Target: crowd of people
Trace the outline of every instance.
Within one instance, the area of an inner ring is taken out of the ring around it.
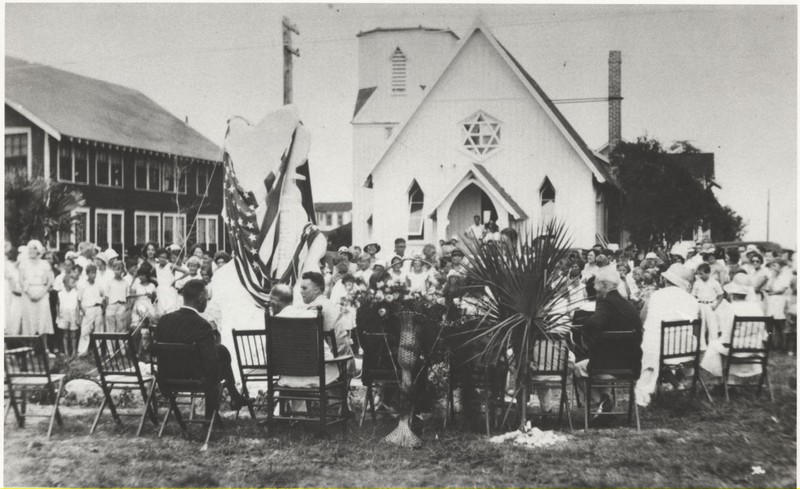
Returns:
[[[182,302],[181,290],[189,280],[197,279],[209,284],[215,270],[231,258],[224,250],[211,255],[200,243],[188,250],[174,244],[164,249],[152,242],[140,246],[141,253],[124,259],[112,248],[104,250],[89,242],[70,245],[64,253],[46,250],[40,241],[32,240],[15,250],[8,241],[5,245],[5,335],[45,335],[50,353],[87,355],[91,332],[126,332],[138,329],[148,320],[154,322],[160,317],[178,309]]]
[[[711,242],[698,242],[692,247],[676,245],[668,250],[658,245],[647,251],[631,246],[623,250],[611,245],[571,251],[557,269],[570,290],[563,307],[576,316],[583,315],[586,336],[625,325],[643,335],[640,347],[641,372],[637,387],[637,403],[647,405],[659,375],[660,331],[662,321],[702,319],[702,368],[719,377],[735,316],[772,316],[775,327],[775,348],[794,354],[796,347],[796,269],[792,251],[769,251],[753,246],[717,250]],[[204,310],[195,310],[213,330],[220,323],[219,311],[205,310],[205,299],[214,295],[210,277],[231,257],[223,251],[211,255],[200,244],[186,251],[176,244],[162,249],[152,242],[142,246],[140,255],[122,260],[113,249],[102,250],[88,242],[62,253],[47,251],[39,241],[33,240],[15,250],[6,242],[6,335],[47,335],[51,353],[87,355],[91,332],[127,332],[139,329],[147,320],[151,325],[181,308],[188,283],[192,305],[202,295]],[[467,267],[466,248],[456,239],[424,244],[418,253],[409,253],[405,238],[397,238],[391,251],[385,254],[378,243],[340,248],[320,262],[320,273],[310,271],[299,277],[296,289],[280,284],[271,290],[271,313],[284,315],[302,310],[320,309],[326,330],[336,330],[337,354],[360,354],[356,324],[357,297],[360,291],[379,289],[387,284],[402,285],[410,294],[440,295],[452,277],[464,277]],[[517,242],[514,229],[498,231],[481,226],[477,223],[466,232],[476,239]],[[759,366],[748,365],[731,371],[737,377],[760,374]],[[585,360],[574,365],[577,376],[587,373]],[[230,354],[224,356],[225,372],[229,372]],[[229,390],[236,393],[231,376]],[[238,398],[240,404],[250,400]]]

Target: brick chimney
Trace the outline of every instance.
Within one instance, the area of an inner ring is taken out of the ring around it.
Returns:
[[[609,74],[608,91],[609,104],[608,127],[608,150],[610,153],[621,140],[621,103],[622,99],[621,94],[621,51],[614,50],[609,52]]]

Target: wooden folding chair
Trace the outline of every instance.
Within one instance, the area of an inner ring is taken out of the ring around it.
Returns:
[[[65,374],[51,374],[48,355],[44,336],[5,336],[5,363],[6,383],[9,395],[9,405],[14,412],[19,428],[24,427],[26,417],[49,417],[47,436],[49,441],[52,432],[54,421],[63,427],[63,423],[59,409],[59,402],[63,391]],[[36,415],[27,413],[27,399],[29,394],[34,392],[53,400],[53,407],[49,415]]]
[[[585,430],[588,431],[591,406],[590,393],[592,388],[620,389],[628,392],[628,406],[627,415],[629,425],[635,413],[637,431],[641,430],[638,409],[635,400],[635,385],[638,378],[638,373],[632,363],[632,358],[629,353],[639,348],[641,341],[641,335],[635,332],[617,331],[603,332],[592,341],[592,348],[598,351],[611,352],[612,354],[591,359],[589,363],[588,377],[580,380],[584,380],[584,412]],[[613,416],[624,415],[625,412],[616,411],[616,395],[614,395],[612,411],[595,413],[599,416]]]
[[[368,407],[370,411],[373,422],[377,420],[375,402],[375,390],[379,389],[383,392],[393,388],[399,388],[400,380],[399,368],[397,368],[392,360],[397,354],[397,344],[391,345],[388,333],[376,331],[360,331],[359,336],[359,341],[364,351],[361,374],[361,382],[366,388],[364,399],[362,405],[362,411],[359,426],[363,425]]]
[[[104,399],[98,410],[90,430],[90,434],[94,433],[104,409],[108,406],[113,418],[117,424],[121,424],[120,416],[135,416],[140,417],[136,435],[140,435],[148,415],[155,426],[158,427],[157,408],[154,397],[156,384],[154,375],[143,375],[139,367],[137,351],[133,337],[130,333],[92,333],[90,337],[90,347],[94,355],[101,386],[104,393]],[[134,391],[138,390],[142,396],[143,404],[141,413],[119,413],[111,395],[112,390]]]
[[[169,417],[173,413],[183,432],[187,433],[188,429],[186,423],[194,423],[208,426],[206,437],[201,450],[206,451],[215,423],[222,425],[222,421],[219,415],[219,407],[222,397],[224,382],[221,380],[212,384],[205,378],[203,362],[198,348],[194,345],[175,343],[154,342],[152,348],[157,360],[158,367],[156,375],[159,389],[169,402],[169,407],[161,425],[158,436],[161,437]],[[213,412],[210,419],[192,419],[184,420],[180,412],[176,396],[189,394],[195,397],[206,397],[206,392],[212,393],[216,398],[217,407]]]
[[[326,335],[323,331],[323,321],[320,311],[315,318],[272,317],[267,313],[265,319],[267,335],[267,354],[268,370],[271,375],[268,380],[267,429],[269,436],[272,432],[274,421],[281,420],[318,423],[320,435],[326,433],[329,426],[340,424],[346,433],[348,413],[347,400],[349,391],[350,377],[347,371],[347,362],[353,359],[351,354],[325,360],[324,355],[324,339]],[[276,403],[291,400],[299,400],[319,403],[318,415],[315,416],[309,406],[305,413],[274,414]],[[316,385],[303,386],[281,385],[288,377],[312,377]],[[327,379],[325,367],[331,364],[338,366],[339,377],[335,379]],[[334,408],[337,413],[331,414],[328,408]],[[336,349],[334,343],[332,350],[335,355]]]
[[[232,333],[239,371],[242,384],[242,394],[249,397],[249,393],[247,385],[248,381],[255,382],[265,382],[269,380],[266,355],[266,331],[262,330],[239,330],[233,329]],[[252,404],[247,406],[252,419],[255,419],[255,409],[256,405]],[[241,407],[236,413],[236,418],[238,418]]]
[[[704,381],[700,376],[700,351],[701,319],[691,320],[672,321],[663,321],[661,329],[661,345],[659,367],[659,374],[656,385],[657,395],[661,395],[661,387],[666,377],[671,376],[677,379],[676,372],[683,367],[689,367],[693,369],[691,394],[694,398],[697,384],[700,384],[710,402],[714,402]]]
[[[569,372],[569,351],[566,339],[556,336],[550,336],[535,341],[531,355],[533,363],[530,373],[532,381],[531,386],[533,390],[542,389],[556,389],[560,390],[558,418],[559,425],[563,427],[563,415],[566,410],[569,429],[573,430],[567,384]],[[543,405],[542,412],[538,415],[546,416]]]
[[[771,337],[773,333],[774,323],[772,317],[748,316],[735,316],[731,332],[731,343],[723,345],[729,347],[729,352],[724,361],[723,368],[723,382],[726,402],[730,401],[729,394],[729,383],[730,369],[732,365],[760,365],[762,369],[756,388],[756,396],[760,396],[762,386],[766,383],[771,403],[775,401],[768,375],[768,360],[770,351]],[[737,385],[737,387],[745,387],[745,385]]]

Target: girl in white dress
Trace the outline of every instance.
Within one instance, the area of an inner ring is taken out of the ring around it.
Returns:
[[[179,309],[178,294],[174,286],[176,279],[174,272],[175,267],[169,260],[169,255],[166,249],[161,248],[157,252],[157,264],[155,268],[157,281],[156,294],[157,299],[156,306],[156,316],[159,317]]]

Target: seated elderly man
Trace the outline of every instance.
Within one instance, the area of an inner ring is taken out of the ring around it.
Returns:
[[[576,378],[587,378],[590,363],[594,360],[600,360],[611,352],[598,351],[591,346],[591,341],[602,333],[614,331],[633,332],[641,335],[642,327],[638,309],[620,295],[617,289],[620,278],[618,273],[610,267],[604,267],[595,278],[595,292],[597,300],[594,312],[586,320],[583,325],[583,330],[589,341],[590,354],[589,358],[576,363],[574,371]],[[599,410],[610,411],[613,407],[607,390],[601,390]],[[640,347],[628,352],[632,367],[638,372],[642,353]],[[614,351],[613,355],[618,355],[620,351]]]
[[[672,264],[669,269],[661,274],[664,282],[664,287],[653,292],[641,313],[644,320],[644,328],[642,344],[642,370],[641,375],[636,385],[636,400],[639,405],[645,407],[649,405],[651,395],[655,390],[659,374],[659,368],[661,348],[661,328],[664,321],[694,320],[698,319],[700,310],[698,300],[690,294],[694,277],[693,271],[685,265],[679,264]]]
[[[201,279],[187,281],[183,288],[183,305],[177,310],[161,317],[155,330],[155,342],[193,344],[199,348],[205,370],[204,374],[210,386],[205,399],[206,415],[208,419],[218,406],[214,389],[219,379],[223,379],[231,399],[231,408],[235,410],[241,407],[252,404],[254,400],[240,394],[236,388],[234,376],[231,364],[232,360],[230,353],[226,347],[218,343],[218,334],[200,314],[205,311],[208,299],[205,283]]]

